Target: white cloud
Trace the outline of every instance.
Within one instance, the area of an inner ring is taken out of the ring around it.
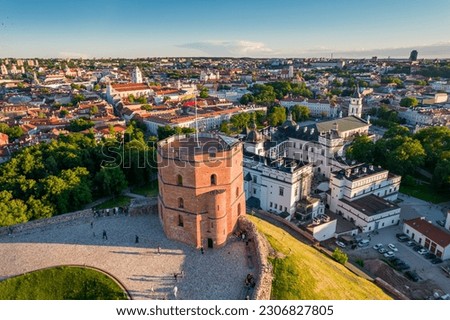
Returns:
[[[236,57],[251,56],[251,57],[258,56],[264,56],[276,54],[272,49],[267,47],[264,43],[260,42],[249,41],[243,40],[236,40],[234,41],[205,41],[189,43],[178,45],[178,47],[197,50],[209,56],[232,56]]]

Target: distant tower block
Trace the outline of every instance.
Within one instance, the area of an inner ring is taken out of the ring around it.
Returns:
[[[198,248],[202,246],[211,248],[223,246],[226,242],[228,236],[232,234],[236,227],[238,217],[245,214],[245,197],[243,185],[242,150],[242,143],[235,139],[219,135],[203,133],[198,135],[184,136],[174,136],[159,142],[157,151],[159,191],[158,206],[160,219],[165,233],[168,238],[180,241]]]
[[[362,96],[360,92],[359,91],[359,86],[357,86],[354,93],[351,98],[350,101],[349,107],[348,116],[355,116],[361,118],[362,114]]]
[[[416,50],[412,50],[410,54],[409,60],[412,61],[417,61],[418,55],[418,51]]]
[[[294,68],[293,66],[289,66],[288,72],[288,76],[289,78],[293,78],[294,76]]]
[[[143,82],[142,78],[142,74],[139,68],[136,66],[132,73],[132,82],[135,83],[141,83]]]

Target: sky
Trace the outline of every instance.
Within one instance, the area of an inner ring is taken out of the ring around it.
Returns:
[[[412,49],[418,50],[420,58],[450,58],[450,0],[444,0],[277,0],[72,0],[0,0],[0,57],[45,58],[155,57],[200,56],[223,57],[306,57],[369,58],[373,56],[399,58],[407,58]]]

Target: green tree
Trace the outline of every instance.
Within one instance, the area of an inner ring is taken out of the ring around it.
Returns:
[[[224,120],[220,125],[220,131],[228,135],[229,133],[230,135],[230,130],[229,125],[230,127],[230,122],[228,120]]]
[[[421,130],[414,135],[414,138],[420,141],[425,150],[427,155],[426,160],[426,166],[432,171],[440,160],[444,159],[442,156],[443,152],[450,151],[450,128],[443,126],[435,126],[427,128]]]
[[[360,162],[371,163],[374,161],[374,157],[375,145],[373,141],[366,135],[362,135],[356,137],[346,151],[346,156],[352,160],[356,160]]]
[[[389,157],[387,161],[388,168],[395,173],[402,175],[408,173],[413,173],[417,167],[423,165],[426,155],[425,151],[419,141],[409,138],[405,138],[402,144],[389,153]]]
[[[280,106],[275,106],[277,107],[272,107],[268,115],[268,120],[270,125],[272,126],[276,126],[281,125],[285,120],[286,122],[286,110],[284,107]]]
[[[305,121],[309,119],[310,115],[310,110],[308,107],[300,105],[294,105],[291,109],[292,117],[294,121]]]
[[[69,111],[65,109],[64,109],[60,111],[60,116],[61,118],[65,118],[69,113]]]
[[[83,118],[77,118],[79,119],[71,120],[69,123],[68,130],[72,132],[79,132],[90,128],[94,126],[94,124],[91,120]]]
[[[98,106],[94,105],[95,106],[91,107],[90,112],[91,115],[94,115],[98,113],[99,111],[99,110]]]
[[[334,259],[338,262],[344,265],[348,260],[348,255],[341,250],[342,249],[336,248],[335,249],[332,255],[333,259]]]
[[[252,94],[244,94],[240,99],[240,103],[246,105],[253,103],[254,103],[255,98],[254,97]]]
[[[86,97],[82,94],[77,94],[73,96],[72,101],[72,102],[74,105],[82,101],[85,101],[86,99]]]
[[[18,199],[14,199],[10,191],[2,190],[4,191],[0,191],[0,226],[8,226],[20,223],[27,222],[27,206],[22,200]]]
[[[97,85],[94,85],[93,90],[95,91],[99,91],[101,88],[99,84],[95,84]]]
[[[151,105],[147,104],[143,104],[141,107],[141,110],[151,111],[153,109]]]
[[[42,201],[38,199],[37,198],[36,200],[34,196],[31,196],[27,201],[26,203],[27,207],[27,212],[28,220],[32,220],[44,218],[48,218],[54,215],[55,214],[55,210],[51,204],[46,204]]]
[[[207,98],[209,96],[209,92],[208,88],[204,87],[202,87],[200,91],[199,97],[205,99],[203,98]]]
[[[410,131],[407,127],[399,125],[393,125],[387,130],[383,136],[384,139],[395,138],[393,137],[400,136],[407,137],[411,137],[412,135]]]
[[[415,97],[404,97],[406,98],[402,98],[400,102],[400,106],[405,107],[415,107],[417,106],[419,102],[418,101]]]
[[[116,166],[110,167],[102,167],[95,177],[94,180],[95,185],[97,188],[99,195],[111,195],[116,196],[120,195],[123,190],[127,187],[127,181],[125,176],[123,172],[120,168]]]

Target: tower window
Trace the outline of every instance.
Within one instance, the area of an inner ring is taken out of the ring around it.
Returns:
[[[237,211],[238,209],[238,216],[241,215],[241,205],[239,202],[238,206]]]
[[[239,187],[237,187],[236,190],[236,197],[240,196],[239,195]]]
[[[279,189],[279,195],[282,196],[284,195],[284,189],[285,188],[281,187]]]
[[[183,198],[179,198],[178,201],[178,207],[180,208],[184,208],[184,202]]]
[[[177,175],[177,184],[178,186],[182,186],[183,184],[183,177],[181,175]]]
[[[184,226],[183,217],[182,215],[178,215],[178,226],[182,227]]]
[[[212,174],[210,178],[211,185],[217,185],[217,176],[214,174]]]

